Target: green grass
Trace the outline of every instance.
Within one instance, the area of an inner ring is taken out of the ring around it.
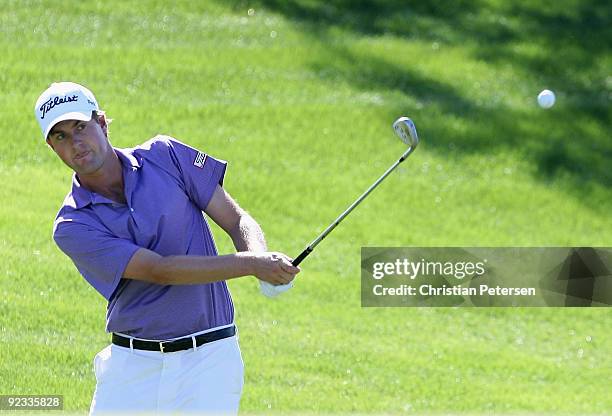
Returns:
[[[231,282],[247,375],[241,409],[246,413],[601,414],[612,412],[610,309],[389,309],[360,307],[359,256],[361,246],[532,246],[561,245],[612,246],[612,143],[610,139],[610,11],[600,3],[588,1],[563,1],[546,5],[530,2],[406,2],[394,1],[255,1],[207,2],[99,2],[3,1],[0,11],[0,138],[0,291],[0,394],[64,394],[67,412],[86,412],[94,386],[91,359],[110,339],[104,332],[105,304],[51,241],[52,221],[70,184],[70,173],[44,144],[32,112],[37,95],[52,81],[71,80],[88,85],[112,119],[112,144],[122,147],[135,145],[158,133],[167,133],[230,162],[225,187],[264,227],[270,248],[295,256],[401,154],[402,148],[389,125],[403,113],[414,118],[423,142],[417,151],[307,259],[295,288],[277,301],[262,298],[252,277]],[[548,112],[537,107],[535,97],[544,87],[557,91],[558,103]],[[220,253],[233,252],[229,238],[213,226]]]

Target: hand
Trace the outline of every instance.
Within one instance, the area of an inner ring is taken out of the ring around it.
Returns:
[[[253,253],[253,262],[254,270],[253,274],[260,280],[276,285],[284,285],[289,283],[294,279],[296,274],[300,272],[300,268],[296,267],[291,264],[291,258],[282,253],[276,252],[266,252],[262,253]]]

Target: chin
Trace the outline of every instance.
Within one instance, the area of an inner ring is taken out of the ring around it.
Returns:
[[[72,168],[77,174],[83,175],[87,175],[92,174],[99,170],[102,166],[102,164],[100,163],[95,163],[91,162],[87,164],[83,166],[84,165],[73,165]]]

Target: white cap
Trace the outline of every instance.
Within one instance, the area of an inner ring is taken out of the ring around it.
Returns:
[[[97,101],[91,91],[85,87],[79,84],[71,82],[59,82],[53,84],[39,96],[35,106],[35,114],[41,128],[44,138],[46,139],[50,130],[59,122],[67,120],[76,120],[89,121],[92,116],[92,111],[98,111],[99,109]]]

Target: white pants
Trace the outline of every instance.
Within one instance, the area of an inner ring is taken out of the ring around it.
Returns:
[[[135,414],[139,413],[152,414],[237,414],[243,385],[244,367],[236,335],[232,337],[204,344],[197,348],[171,353],[137,350],[111,344],[98,353],[94,359],[94,367],[97,383],[90,409],[90,415],[111,414]]]

